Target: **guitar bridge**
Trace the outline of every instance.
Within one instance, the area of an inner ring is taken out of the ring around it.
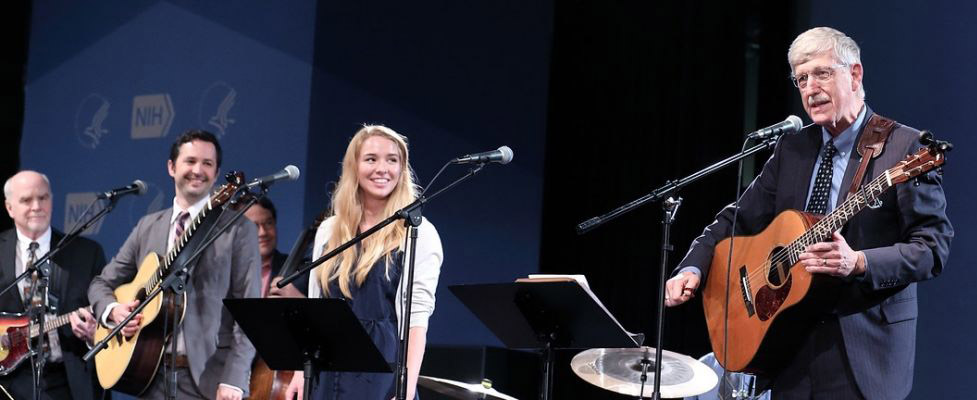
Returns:
[[[750,285],[746,267],[742,266],[739,270],[741,285],[742,294],[746,309],[749,317],[752,317],[755,313],[755,309],[753,301],[752,292]]]

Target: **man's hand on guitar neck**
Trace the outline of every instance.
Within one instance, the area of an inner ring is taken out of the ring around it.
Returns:
[[[93,338],[96,326],[96,320],[87,307],[82,307],[69,315],[69,322],[70,322],[73,334],[80,339],[91,345],[93,342]]]
[[[699,275],[690,271],[684,271],[666,281],[665,300],[665,305],[669,307],[680,305],[694,297],[694,294],[700,283]]]
[[[844,237],[834,231],[832,241],[813,244],[805,248],[805,252],[800,254],[799,261],[804,265],[806,270],[811,273],[818,273],[841,277],[856,276],[864,274],[867,268],[864,253],[851,249]]]
[[[139,304],[139,300],[133,300],[132,302],[124,304],[115,305],[111,310],[108,319],[112,324],[116,324],[130,314],[135,307]],[[129,322],[121,331],[125,337],[131,337],[138,331],[143,315],[139,314],[129,321]]]

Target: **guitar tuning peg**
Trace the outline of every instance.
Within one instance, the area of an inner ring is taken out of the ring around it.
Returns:
[[[938,167],[936,170],[936,174],[940,176],[943,176],[943,167]]]
[[[933,142],[933,133],[927,130],[924,130],[920,132],[919,137],[919,143],[925,146],[930,146]]]

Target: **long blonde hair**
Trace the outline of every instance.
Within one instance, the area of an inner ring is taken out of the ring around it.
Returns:
[[[408,150],[406,138],[387,127],[380,125],[365,125],[352,138],[344,155],[341,177],[331,200],[334,219],[331,234],[323,250],[323,254],[349,240],[357,234],[364,215],[362,195],[358,182],[358,161],[361,147],[367,139],[377,136],[388,139],[396,144],[401,154],[400,161],[401,172],[395,187],[388,197],[382,216],[388,216],[414,201],[418,192],[413,173],[408,160]],[[362,285],[375,263],[383,256],[390,266],[392,252],[403,247],[406,231],[402,224],[396,222],[390,224],[361,242],[359,246],[350,247],[338,255],[335,260],[322,265],[319,275],[320,284],[325,294],[329,294],[329,282],[335,279],[338,283],[343,296],[351,297],[350,278],[355,278],[357,286]]]

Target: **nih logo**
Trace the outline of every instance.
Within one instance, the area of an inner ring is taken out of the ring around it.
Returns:
[[[92,93],[82,100],[75,114],[75,131],[82,146],[89,149],[96,149],[101,142],[103,137],[109,134],[109,129],[102,127],[109,115],[110,104],[107,99],[96,93]]]
[[[72,229],[79,224],[83,223],[87,220],[87,216],[93,215],[101,210],[104,206],[103,202],[92,205],[96,198],[96,193],[92,192],[83,192],[81,193],[67,193],[65,201],[66,207],[64,225],[65,229]],[[88,236],[98,235],[104,219],[100,219],[81,235]],[[88,209],[90,205],[92,208]]]
[[[211,126],[215,131],[216,136],[219,138],[225,135],[232,124],[237,122],[230,114],[237,101],[237,91],[225,82],[221,81],[217,81],[205,90],[201,97],[198,115],[198,121],[201,126]]]
[[[131,131],[131,135],[132,139],[160,138],[166,136],[173,120],[174,112],[171,100],[169,94],[155,94],[149,95],[134,96],[133,101]]]

